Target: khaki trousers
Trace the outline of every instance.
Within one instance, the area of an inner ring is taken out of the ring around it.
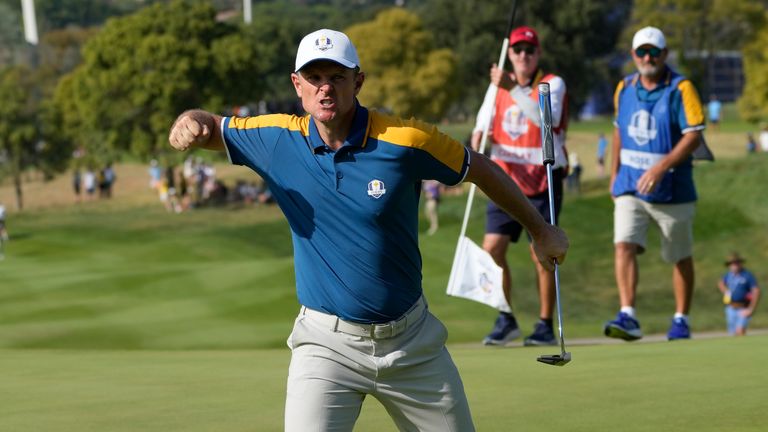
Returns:
[[[420,316],[395,337],[377,338],[349,334],[338,330],[338,325],[332,325],[315,311],[311,314],[302,312],[297,318],[288,342],[292,355],[289,370],[285,411],[285,432],[352,431],[366,396],[371,395],[384,406],[400,431],[469,432],[475,431],[460,375],[445,346],[447,331],[440,321],[425,308]]]

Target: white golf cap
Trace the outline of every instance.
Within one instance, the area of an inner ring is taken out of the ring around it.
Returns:
[[[348,68],[358,67],[360,64],[358,55],[355,47],[350,40],[344,33],[328,29],[320,29],[305,36],[300,43],[297,52],[295,66],[295,72],[297,72],[306,65],[311,62],[318,60],[330,60],[340,64]]]
[[[644,45],[651,45],[662,49],[666,48],[666,42],[664,34],[657,28],[649,26],[644,28],[643,28],[636,32],[633,38],[632,47],[633,50]]]

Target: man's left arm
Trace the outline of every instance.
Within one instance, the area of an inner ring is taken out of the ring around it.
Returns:
[[[533,240],[532,244],[537,257],[545,268],[553,270],[553,259],[562,264],[569,245],[567,237],[561,229],[548,223],[543,218],[521,191],[517,185],[498,165],[482,154],[472,151],[470,155],[470,163],[465,180],[475,184],[492,200],[501,208],[523,225],[530,234]]]

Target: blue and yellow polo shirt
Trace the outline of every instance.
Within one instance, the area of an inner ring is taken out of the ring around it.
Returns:
[[[469,168],[469,152],[462,144],[441,133],[433,126],[412,119],[406,120],[367,110],[358,104],[349,136],[342,147],[334,152],[323,142],[312,117],[279,114],[245,118],[227,117],[222,120],[222,132],[231,163],[250,167],[265,180],[287,219],[291,228],[295,259],[295,270],[298,300],[302,305],[336,315],[346,320],[368,323],[391,321],[406,312],[422,294],[421,275],[422,262],[418,246],[418,207],[422,180],[434,179],[448,185],[460,184]]]

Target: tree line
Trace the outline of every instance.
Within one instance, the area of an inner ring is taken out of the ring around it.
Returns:
[[[34,167],[51,176],[69,167],[74,149],[82,149],[87,156],[77,163],[105,163],[127,153],[142,159],[167,155],[166,134],[171,122],[182,110],[198,107],[217,112],[261,101],[289,105],[296,100],[289,78],[298,41],[305,34],[322,26],[346,31],[356,43],[367,79],[361,103],[403,116],[414,116],[433,121],[472,118],[485,92],[489,65],[497,60],[513,2],[492,2],[477,0],[412,0],[397,8],[391,0],[277,0],[253,2],[253,24],[244,26],[237,10],[242,1],[36,0],[42,28],[40,45],[32,48],[22,42],[19,0],[0,0],[0,177],[11,176],[17,186],[18,203],[21,207],[21,172]],[[591,92],[600,87],[611,90],[622,74],[633,32],[644,25],[654,25],[666,31],[669,48],[679,53],[678,63],[700,88],[707,60],[689,60],[683,53],[691,51],[741,50],[744,54],[746,85],[739,106],[744,117],[754,121],[768,119],[768,31],[765,0],[593,0],[519,1],[515,25],[529,24],[538,30],[543,49],[542,68],[565,77],[575,113]]]

